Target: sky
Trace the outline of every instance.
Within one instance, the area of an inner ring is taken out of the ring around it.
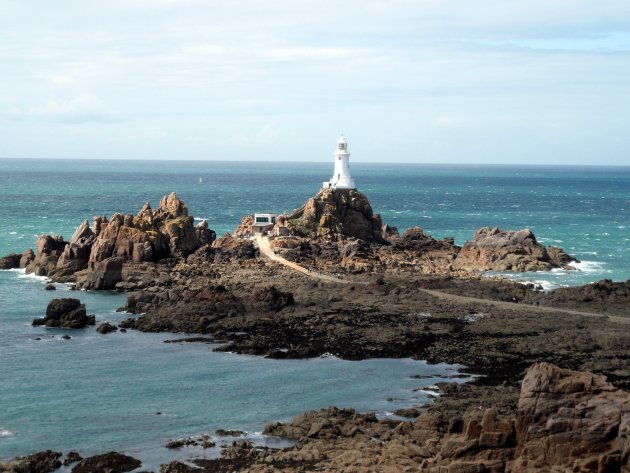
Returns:
[[[348,137],[352,162],[552,164],[593,164],[630,165],[630,2],[626,0],[384,0],[240,0],[236,1],[192,0],[0,0],[0,158],[21,158],[330,161],[340,133]]]

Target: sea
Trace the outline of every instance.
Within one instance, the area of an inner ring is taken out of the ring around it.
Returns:
[[[45,291],[45,278],[30,276],[18,270],[0,271],[0,460],[45,449],[78,450],[83,456],[117,450],[142,459],[145,468],[159,470],[159,464],[174,458],[215,457],[221,448],[171,451],[163,447],[168,440],[206,433],[212,435],[219,428],[243,430],[253,442],[280,447],[287,443],[260,435],[266,421],[285,420],[305,411],[334,405],[390,417],[397,408],[427,403],[436,396],[431,386],[450,377],[459,383],[467,380],[457,375],[462,366],[434,365],[411,359],[348,361],[329,356],[306,360],[275,360],[213,351],[212,343],[163,343],[183,336],[175,334],[115,333],[100,336],[93,327],[72,331],[30,326],[31,319],[43,316],[48,301],[55,297],[79,297],[98,320],[115,323],[130,315],[115,311],[124,304],[124,294],[104,292],[73,292],[59,283],[56,291]],[[461,245],[480,227],[530,228],[542,244],[560,246],[580,260],[575,271],[559,270],[541,273],[498,275],[541,285],[547,290],[606,279],[630,280],[630,167],[516,166],[353,163],[352,172],[359,190],[366,195],[385,223],[402,230],[417,225],[438,239],[451,236]],[[299,207],[330,177],[331,163],[226,162],[206,161],[0,160],[0,255],[33,247],[39,234],[58,234],[68,239],[82,220],[116,212],[136,214],[146,201],[156,208],[161,197],[175,190],[197,220],[205,219],[218,235],[234,231],[243,215],[255,212],[281,212]]]

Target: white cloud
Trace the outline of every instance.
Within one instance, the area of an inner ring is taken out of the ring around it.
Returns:
[[[25,111],[13,113],[14,118],[20,120],[40,120],[44,121],[75,124],[113,122],[120,121],[120,118],[108,111],[102,101],[92,95],[87,94],[83,94],[67,99],[62,99],[54,98],[49,100],[41,106],[32,107]]]

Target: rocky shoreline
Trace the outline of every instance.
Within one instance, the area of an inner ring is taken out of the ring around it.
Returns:
[[[288,235],[270,240],[275,253],[312,271],[337,277],[339,282],[321,281],[263,257],[250,238],[251,218],[245,217],[235,233],[218,239],[205,223],[195,227],[184,203],[171,193],[155,211],[147,204],[138,214],[96,218],[92,227],[85,221],[67,243],[60,237],[40,236],[36,252],[29,250],[0,259],[0,268],[17,267],[86,289],[113,289],[127,292],[126,311],[137,314],[118,325],[123,329],[208,335],[225,343],[219,349],[277,358],[305,358],[330,353],[342,358],[405,357],[465,365],[468,372],[482,375],[468,385],[441,384],[442,398],[419,411],[417,420],[393,421],[333,408],[300,416],[287,425],[267,425],[266,433],[296,440],[296,445],[281,451],[266,451],[241,440],[223,451],[221,459],[195,461],[195,467],[177,462],[161,467],[163,472],[216,471],[430,471],[441,472],[558,471],[628,471],[628,408],[629,366],[630,283],[608,281],[546,293],[531,285],[481,277],[482,271],[546,270],[557,267],[570,268],[575,259],[558,248],[541,246],[529,230],[509,231],[487,228],[476,231],[471,241],[458,248],[451,239],[436,240],[417,227],[400,234],[374,214],[366,197],[355,191],[325,191],[310,199],[304,207],[280,220],[268,233]],[[68,319],[59,314],[42,322],[85,320],[84,310],[71,303],[78,315]],[[0,463],[0,471],[54,471],[43,467],[21,467]]]

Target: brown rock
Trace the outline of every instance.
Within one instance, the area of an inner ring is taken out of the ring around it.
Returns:
[[[72,469],[72,473],[92,473],[96,472],[111,473],[125,473],[136,469],[141,466],[141,462],[135,458],[115,452],[108,452],[108,453],[87,458],[82,460]]]
[[[82,328],[88,325],[94,325],[94,316],[87,316],[85,305],[81,303],[78,299],[68,298],[52,299],[48,304],[45,317],[41,319],[35,319],[32,325],[45,325],[48,327],[73,328]]]
[[[476,230],[471,241],[465,243],[455,261],[455,267],[469,271],[544,271],[559,267],[568,267],[565,260],[577,261],[569,256],[560,249],[553,249],[554,258],[562,260],[558,261],[551,258],[545,246],[538,243],[533,233],[528,229],[516,231],[504,231],[497,228],[486,228]]]
[[[22,255],[14,253],[6,255],[0,259],[0,270],[5,270],[17,268],[19,267]]]
[[[34,273],[37,275],[45,276],[55,269],[58,260],[68,243],[60,236],[43,235],[38,238],[36,254],[35,258],[26,267],[26,273]]]
[[[353,237],[370,242],[384,242],[382,235],[382,222],[380,216],[374,213],[367,197],[355,189],[345,190],[339,190],[325,189],[309,200],[300,212],[295,212],[287,218],[292,223],[296,233],[313,238],[323,237],[333,239],[337,236]]]
[[[85,289],[108,290],[113,290],[116,284],[122,280],[122,266],[123,262],[122,258],[115,257],[111,257],[96,263],[91,263],[87,273],[85,281],[80,285]]]
[[[22,253],[22,256],[19,263],[19,268],[25,268],[34,260],[35,256],[35,254],[33,250],[29,248]]]
[[[62,455],[61,453],[47,450],[4,462],[0,462],[0,472],[5,473],[50,473],[57,469],[62,465],[59,459]]]
[[[516,460],[511,464],[512,471],[595,471],[602,472],[627,470],[630,451],[630,394],[614,388],[602,375],[561,369],[549,363],[538,363],[529,368],[523,382],[518,406],[516,429],[518,443]]]

